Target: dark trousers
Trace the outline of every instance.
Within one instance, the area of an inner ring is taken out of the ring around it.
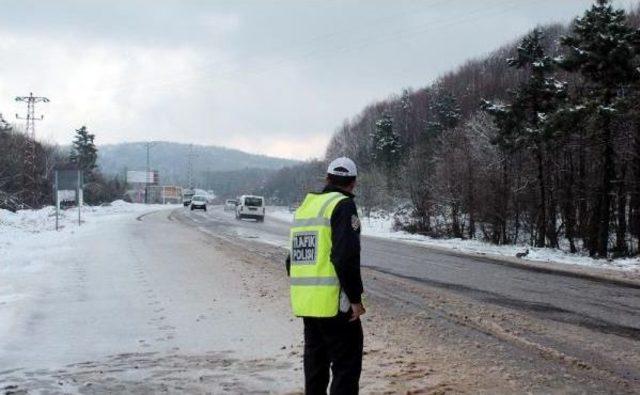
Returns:
[[[363,334],[360,320],[353,322],[348,322],[349,316],[341,313],[335,318],[304,318],[304,336],[305,340],[304,355],[305,391],[306,395],[326,394],[331,372],[332,378],[330,390],[330,395],[349,394],[358,394],[360,373],[362,368],[363,342]]]

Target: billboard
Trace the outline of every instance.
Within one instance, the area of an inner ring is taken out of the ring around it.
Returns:
[[[131,184],[135,183],[144,184],[148,184],[153,185],[158,184],[158,171],[127,171],[127,183]]]
[[[170,203],[177,204],[182,203],[183,188],[176,186],[148,186],[146,189],[147,194],[146,199],[146,203],[159,203],[163,204]]]
[[[166,186],[164,187],[163,188],[163,195],[165,198],[178,199],[182,199],[182,189],[181,187],[171,186]]]

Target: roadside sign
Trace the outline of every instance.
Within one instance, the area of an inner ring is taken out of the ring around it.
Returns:
[[[59,218],[60,206],[62,201],[67,202],[74,201],[78,209],[78,224],[80,227],[81,221],[81,210],[83,203],[83,180],[82,171],[78,168],[74,166],[67,166],[55,169],[55,179],[54,192],[56,211],[56,230],[59,230]]]

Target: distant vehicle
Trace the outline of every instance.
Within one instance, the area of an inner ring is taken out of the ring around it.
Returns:
[[[238,201],[234,199],[228,199],[225,201],[224,210],[225,211],[235,211],[238,203]]]
[[[205,211],[207,211],[207,200],[206,196],[198,195],[196,195],[192,197],[190,204],[190,208],[192,211],[196,209],[201,209]]]
[[[238,204],[236,207],[236,219],[240,220],[246,218],[254,219],[259,222],[263,222],[265,214],[264,202],[264,198],[260,196],[244,195],[239,198]]]
[[[191,203],[192,199],[196,192],[186,189],[183,191],[183,203],[184,207],[188,207]]]
[[[290,205],[289,205],[288,209],[290,213],[293,213],[299,208],[300,204],[298,203],[294,203]]]

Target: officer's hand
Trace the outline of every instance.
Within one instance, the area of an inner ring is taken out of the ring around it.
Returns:
[[[351,304],[352,315],[350,320],[348,321],[351,322],[358,320],[360,316],[366,313],[366,311],[364,307],[361,303],[356,303],[358,304]]]

